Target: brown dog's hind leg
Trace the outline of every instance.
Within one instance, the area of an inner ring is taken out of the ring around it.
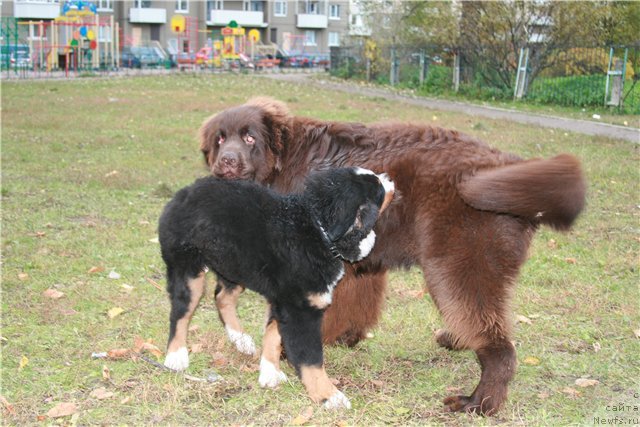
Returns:
[[[473,412],[485,415],[494,414],[506,400],[509,381],[514,377],[516,366],[516,353],[511,341],[512,331],[510,303],[514,284],[520,265],[524,262],[531,234],[527,224],[511,218],[479,213],[467,212],[466,222],[457,228],[449,226],[428,230],[431,239],[426,251],[428,255],[423,260],[422,264],[430,294],[441,313],[447,329],[436,334],[436,341],[444,347],[451,349],[470,349],[475,351],[482,370],[480,381],[471,396],[450,396],[444,402],[447,410]]]
[[[245,289],[241,285],[230,286],[226,284],[218,277],[215,294],[215,301],[219,316],[224,326],[230,341],[231,341],[239,352],[249,355],[254,355],[256,352],[256,347],[252,337],[244,332],[237,315],[237,306],[239,297]]]
[[[198,305],[205,291],[205,273],[203,272],[194,278],[186,279],[186,290],[177,283],[170,284],[172,287],[170,291],[171,295],[170,334],[167,352],[164,364],[169,368],[180,371],[185,370],[189,364],[188,352],[186,344],[189,324]],[[185,280],[181,277],[175,277],[168,280]]]

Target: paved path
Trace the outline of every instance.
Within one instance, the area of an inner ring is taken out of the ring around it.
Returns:
[[[452,101],[413,97],[406,95],[395,93],[389,90],[381,88],[364,87],[360,85],[307,78],[310,74],[263,74],[264,77],[287,81],[350,93],[354,93],[374,97],[381,97],[431,109],[458,112],[474,116],[480,116],[495,119],[511,120],[519,123],[535,125],[591,135],[603,136],[615,139],[621,139],[640,143],[640,129],[636,128],[610,124],[530,113]]]

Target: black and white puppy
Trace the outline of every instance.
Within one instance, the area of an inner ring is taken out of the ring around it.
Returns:
[[[187,369],[189,361],[186,340],[189,322],[204,292],[206,270],[211,269],[229,287],[243,285],[263,295],[271,305],[271,318],[265,336],[264,348],[278,354],[262,354],[260,384],[274,387],[286,378],[277,367],[281,338],[288,358],[313,401],[324,402],[327,407],[350,407],[349,400],[333,385],[324,371],[321,335],[321,322],[324,309],[331,303],[332,291],[344,273],[343,261],[356,262],[368,255],[375,242],[374,225],[379,215],[393,199],[394,186],[386,174],[377,175],[369,170],[358,168],[342,168],[315,173],[308,178],[303,194],[284,196],[253,182],[239,180],[231,181],[208,176],[179,191],[166,206],[159,223],[159,236],[162,256],[167,268],[167,286],[171,301],[169,341],[165,365],[176,370]]]

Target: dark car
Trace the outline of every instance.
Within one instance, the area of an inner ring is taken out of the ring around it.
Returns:
[[[165,60],[155,48],[142,46],[135,46],[133,47],[125,47],[121,53],[121,62],[123,67],[132,68],[157,67],[164,64]]]

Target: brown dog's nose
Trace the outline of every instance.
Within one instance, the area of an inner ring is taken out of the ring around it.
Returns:
[[[234,168],[237,166],[238,162],[238,157],[236,153],[232,152],[227,152],[222,155],[221,160],[224,165],[230,167]]]

